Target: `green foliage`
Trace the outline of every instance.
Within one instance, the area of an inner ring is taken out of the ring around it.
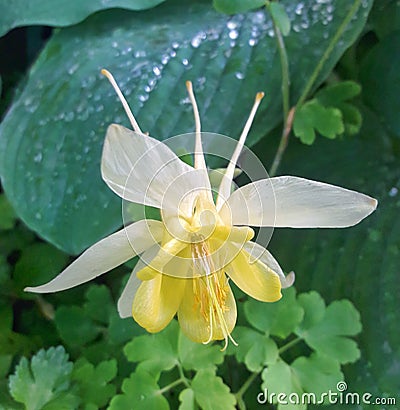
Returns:
[[[194,124],[184,85],[185,79],[193,81],[202,120],[203,129],[237,138],[245,122],[256,93],[264,87],[266,94],[247,142],[250,146],[258,141],[281,122],[281,75],[274,36],[270,36],[271,20],[265,9],[240,16],[228,17],[213,10],[210,4],[190,1],[183,10],[181,2],[171,0],[145,13],[129,13],[123,10],[114,10],[93,15],[79,25],[57,31],[46,44],[30,71],[24,88],[15,100],[0,127],[0,172],[4,189],[18,216],[42,237],[69,253],[77,254],[121,225],[120,202],[101,179],[100,166],[101,149],[107,127],[112,122],[128,124],[126,117],[109,84],[98,72],[105,66],[113,73],[130,102],[142,129],[159,139],[192,131]],[[282,3],[294,28],[285,39],[289,61],[293,61],[291,68],[291,94],[293,99],[300,97],[309,78],[352,6],[347,0],[337,0],[333,9],[328,13],[326,5],[305,4],[300,15],[296,10],[296,3],[287,0]],[[371,0],[362,4],[320,71],[315,87],[326,78],[342,54],[354,41],[364,26]]]
[[[76,381],[79,385],[79,394],[87,406],[91,406],[96,409],[105,406],[116,393],[116,386],[109,383],[117,376],[117,363],[115,359],[100,362],[96,367],[85,359],[82,359],[75,364],[72,375],[72,380]]]
[[[15,266],[13,277],[15,286],[20,291],[22,291],[24,287],[42,284],[50,280],[54,277],[66,266],[68,259],[68,255],[49,244],[45,243],[36,243],[24,248],[18,261]],[[33,296],[25,293],[23,297],[32,298]]]
[[[295,328],[301,321],[303,317],[303,309],[296,301],[294,288],[291,288],[285,291],[284,296],[283,303],[269,304],[265,305],[254,300],[250,300],[245,303],[245,312],[248,322],[254,327],[267,335],[277,336],[283,339],[293,332]]]
[[[15,223],[16,217],[15,213],[12,207],[4,194],[0,194],[0,229],[3,230],[8,230],[13,228]],[[0,94],[1,92],[1,87],[0,89]]]
[[[303,105],[296,111],[293,127],[294,134],[305,144],[310,145],[314,143],[316,136],[316,132],[332,140],[346,132],[349,135],[353,135],[360,131],[362,119],[360,112],[356,107],[347,101],[358,95],[361,91],[360,85],[352,81],[344,81],[323,88],[317,92],[314,98]]]
[[[69,390],[70,382],[70,376],[73,367],[72,363],[68,361],[68,356],[62,346],[55,348],[51,348],[46,351],[42,349],[31,359],[30,364],[26,358],[22,358],[16,369],[14,374],[10,376],[9,382],[10,392],[12,396],[16,401],[25,405],[26,410],[55,409],[67,409],[76,408],[77,400]]]
[[[134,402],[135,404],[135,409],[140,410],[156,409],[163,410],[169,410],[170,408],[168,402],[165,397],[160,394],[160,389],[153,377],[144,371],[138,370],[130,375],[130,377],[124,380],[122,386],[122,390],[123,394],[115,396],[111,401],[109,408],[109,410],[124,410],[130,408]]]
[[[122,8],[130,10],[142,10],[152,8],[166,0],[109,0],[106,2],[98,0],[92,0],[82,6],[82,3],[72,1],[60,0],[53,1],[49,0],[31,0],[28,8],[23,0],[14,0],[12,6],[2,4],[2,12],[0,15],[0,36],[4,35],[10,30],[15,27],[34,25],[63,26],[67,26],[75,24],[83,20],[90,15],[99,11],[112,8]],[[62,13],[55,12],[62,9]]]
[[[314,292],[309,292],[311,293],[299,296],[299,304],[303,307],[305,314],[304,322],[300,324],[296,332],[299,336],[303,338],[310,347],[334,359],[343,364],[357,360],[360,356],[360,352],[355,342],[347,337],[357,335],[361,330],[360,314],[349,301],[335,301],[325,309],[321,296]]]
[[[121,320],[116,312],[115,303],[108,288],[104,285],[91,285],[87,290],[85,294],[85,300],[82,307],[76,305],[60,306],[56,309],[54,319],[58,332],[64,343],[73,348],[81,348],[97,339],[102,333],[106,334],[108,342],[112,345],[120,345],[128,340],[133,336],[138,333],[138,326],[130,320]],[[106,355],[110,354],[107,347]],[[75,325],[79,322],[79,326]]]
[[[238,346],[230,350],[230,352],[235,354],[238,362],[243,362],[251,372],[259,372],[265,366],[276,362],[278,358],[278,348],[274,340],[271,339],[268,335],[262,334],[248,327],[244,327],[238,326],[235,330],[234,336]]]
[[[398,112],[398,98],[400,90],[400,83],[397,68],[400,62],[400,59],[398,51],[400,46],[400,29],[385,37],[377,44],[372,48],[362,62],[360,75],[365,101],[376,113],[384,124],[395,136],[400,137],[400,122]],[[398,4],[396,9],[399,10]]]
[[[215,371],[208,369],[205,369],[198,371],[191,384],[195,399],[201,409],[208,410],[235,410],[236,399],[230,392],[229,387],[225,384],[221,378],[215,375]]]

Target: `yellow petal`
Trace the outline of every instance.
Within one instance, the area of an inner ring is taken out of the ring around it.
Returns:
[[[272,270],[259,260],[253,262],[249,253],[243,250],[241,250],[233,261],[225,268],[226,272],[229,276],[240,289],[255,299],[266,302],[275,302],[281,298],[281,283],[278,275]]]
[[[159,274],[153,279],[142,282],[135,296],[132,307],[132,316],[137,323],[148,331],[152,333],[158,332],[165,328],[175,315],[181,302],[184,293],[185,283],[183,280],[170,277],[166,275]]]
[[[178,318],[181,328],[185,335],[195,342],[206,343],[212,340],[227,340],[236,323],[237,313],[235,300],[224,273],[220,272],[213,275],[203,277],[190,280],[186,280],[186,286],[183,299],[178,311]]]

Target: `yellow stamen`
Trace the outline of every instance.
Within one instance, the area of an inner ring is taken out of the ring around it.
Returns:
[[[226,349],[230,339],[233,344],[237,346],[236,342],[232,337],[229,331],[224,315],[229,309],[226,305],[227,293],[227,280],[223,271],[216,271],[208,248],[207,241],[192,244],[192,256],[195,280],[193,278],[193,290],[197,307],[204,319],[208,323],[209,333],[209,338],[202,344],[207,344],[215,338],[215,326],[219,326],[225,340],[225,344],[222,350]]]

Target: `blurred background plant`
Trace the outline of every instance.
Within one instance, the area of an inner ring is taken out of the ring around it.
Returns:
[[[388,397],[398,396],[400,385],[400,339],[398,309],[400,286],[398,278],[400,247],[399,197],[400,77],[400,6],[397,0],[309,0],[297,1],[223,0],[205,1],[119,0],[83,2],[55,0],[0,2],[0,68],[1,80],[0,171],[2,187],[0,205],[0,408],[9,409],[192,409],[275,408],[275,404],[258,404],[256,397],[263,390],[291,393],[336,391],[336,384],[345,378],[349,391]],[[160,140],[193,130],[192,110],[183,84],[187,80],[193,81],[204,129],[237,138],[257,90],[267,93],[247,142],[273,174],[290,174],[337,184],[369,194],[379,200],[378,211],[357,227],[344,230],[278,230],[269,246],[286,271],[296,270],[296,290],[288,289],[280,302],[267,305],[248,299],[236,289],[240,321],[233,335],[240,344],[221,353],[219,344],[199,346],[185,339],[175,322],[158,335],[148,335],[131,320],[119,319],[115,302],[134,263],[118,268],[96,282],[58,294],[41,296],[23,293],[23,287],[41,284],[58,274],[79,252],[122,225],[120,200],[104,185],[100,175],[100,156],[106,127],[113,122],[129,125],[110,85],[98,74],[103,66],[113,72],[144,130]],[[291,405],[289,409],[305,409],[305,405]]]

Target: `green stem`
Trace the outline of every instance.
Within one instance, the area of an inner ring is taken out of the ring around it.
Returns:
[[[157,392],[161,395],[168,391],[172,388],[182,383],[186,384],[188,382],[184,379],[180,378],[162,388]]]
[[[236,399],[239,410],[246,410],[246,408],[245,404],[243,400],[243,396],[247,390],[253,382],[259,375],[262,372],[253,372],[244,383],[242,386],[235,394]],[[296,338],[292,340],[283,346],[278,350],[279,355],[280,355],[284,352],[292,347],[302,340],[301,336]]]
[[[290,86],[289,63],[284,40],[281,32],[271,14],[275,36],[277,40],[277,44],[280,60],[282,83],[281,88],[282,92],[283,110],[283,130],[280,143],[272,165],[270,171],[270,176],[274,175],[284,152],[287,146],[291,127],[291,122],[289,129],[287,133],[290,113],[289,109],[290,99]],[[270,2],[266,1],[266,8],[270,11]]]
[[[298,101],[295,107],[300,107],[306,99],[315,82],[323,67],[343,33],[347,27],[354,15],[357,11],[361,3],[361,0],[356,0],[343,21],[339,27],[325,51],[322,57],[319,62],[315,68]]]
[[[180,378],[185,385],[185,386],[189,388],[190,386],[190,384],[188,380],[184,374],[184,372],[182,367],[180,363],[178,361],[177,365],[180,377]]]
[[[183,369],[180,363],[176,361],[176,365],[178,369],[180,378],[176,380],[165,386],[159,390],[159,394],[162,394],[168,391],[172,388],[180,384],[184,384],[188,389],[190,386],[190,384],[188,380],[184,374]]]
[[[245,410],[246,408],[245,404],[242,397],[245,393],[254,380],[257,378],[260,373],[261,372],[254,372],[256,373],[252,373],[244,383],[242,386],[235,394],[239,410]]]
[[[295,111],[295,106],[290,110],[285,122],[280,142],[276,153],[271,167],[269,171],[269,176],[271,177],[275,176],[276,173],[288,144],[289,137],[292,127]]]
[[[286,344],[281,347],[278,351],[279,354],[281,355],[281,354],[289,349],[301,341],[303,339],[300,337],[296,337],[296,338],[292,340]]]

